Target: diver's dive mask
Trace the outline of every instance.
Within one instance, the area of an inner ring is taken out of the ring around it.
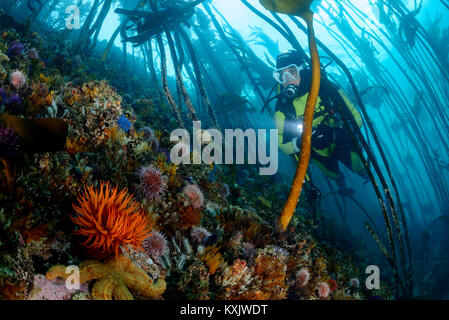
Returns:
[[[279,69],[275,69],[273,72],[273,76],[278,83],[282,84],[286,84],[290,82],[298,80],[300,76],[300,72],[304,69],[304,65],[300,66],[295,65],[297,64],[292,64],[285,67]]]

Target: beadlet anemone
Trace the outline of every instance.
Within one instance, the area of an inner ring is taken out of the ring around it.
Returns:
[[[116,257],[122,244],[126,250],[128,245],[133,247],[142,249],[142,242],[147,236],[150,228],[147,219],[139,207],[139,203],[134,201],[131,195],[128,194],[126,189],[119,192],[117,187],[112,188],[108,183],[102,183],[98,191],[91,186],[85,187],[84,194],[78,196],[78,204],[72,205],[77,214],[70,219],[79,226],[79,230],[74,233],[89,237],[83,244],[88,248],[99,249],[103,252],[115,252]]]

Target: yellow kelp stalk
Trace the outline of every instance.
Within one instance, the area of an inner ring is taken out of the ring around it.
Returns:
[[[260,0],[261,5],[269,10],[281,13],[297,15],[301,17],[306,22],[308,29],[309,47],[312,64],[312,78],[311,85],[306,105],[304,116],[304,126],[301,143],[300,159],[296,171],[289,195],[278,221],[278,231],[284,231],[287,227],[295,211],[302,188],[310,160],[311,148],[312,123],[316,104],[319,92],[321,75],[320,62],[315,39],[313,24],[313,12],[309,9],[313,0]]]

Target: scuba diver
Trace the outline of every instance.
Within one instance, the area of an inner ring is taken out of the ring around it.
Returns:
[[[321,170],[326,176],[336,181],[341,195],[346,196],[353,194],[353,190],[346,187],[344,177],[339,168],[339,160],[352,171],[364,178],[364,183],[368,182],[367,174],[363,164],[353,145],[351,138],[344,128],[339,108],[347,108],[349,112],[354,118],[358,126],[362,127],[362,119],[360,114],[343,91],[325,77],[323,77],[313,119],[312,134],[311,159]],[[278,140],[280,149],[287,155],[293,155],[298,162],[301,145],[302,125],[311,79],[311,69],[306,67],[306,63],[303,57],[295,50],[290,50],[280,54],[277,58],[276,69],[272,74],[278,83],[279,94],[272,99],[278,98],[275,113],[275,124],[278,131]],[[319,191],[307,177],[309,189],[305,189],[306,196],[314,197],[316,202],[319,198]]]

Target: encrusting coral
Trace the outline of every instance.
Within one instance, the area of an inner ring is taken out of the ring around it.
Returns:
[[[118,255],[104,263],[96,261],[86,261],[79,266],[80,272],[80,282],[83,283],[92,280],[97,280],[94,285],[92,291],[92,298],[95,300],[112,300],[113,297],[116,300],[133,300],[134,298],[132,291],[151,298],[156,298],[162,295],[166,288],[166,283],[162,278],[154,282],[143,270],[138,267],[129,259],[122,255]],[[54,265],[46,274],[47,279],[53,280],[59,277],[66,279],[71,275],[66,273],[66,266],[60,265]]]
[[[33,289],[28,296],[28,300],[69,300],[72,296],[72,292],[67,287],[65,283],[62,279],[56,279],[53,281],[48,279],[43,275],[39,274],[34,276],[34,284]],[[87,284],[83,284],[79,289],[78,294],[81,293],[88,295],[88,288]]]

